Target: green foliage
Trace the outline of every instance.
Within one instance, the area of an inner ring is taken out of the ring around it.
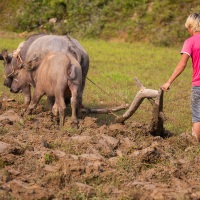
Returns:
[[[52,158],[50,154],[46,153],[45,156],[45,164],[50,164],[52,162]]]
[[[16,22],[16,14],[20,8],[22,6],[23,6],[25,0],[10,0],[8,1],[0,1],[0,18],[1,20],[0,27],[2,27],[2,29],[11,30],[13,30]]]
[[[191,12],[200,12],[199,0],[189,0],[183,1],[179,0],[175,1],[171,0],[119,0],[28,0],[24,2],[21,0],[17,7],[15,7],[14,12],[8,9],[4,3],[0,3],[0,7],[4,11],[10,13],[10,16],[16,16],[18,17],[13,17],[9,29],[20,32],[23,31],[32,31],[49,32],[59,34],[70,34],[77,38],[90,37],[100,37],[104,39],[117,38],[130,42],[135,41],[145,41],[150,42],[156,45],[167,46],[171,46],[183,41],[188,36],[185,31],[184,24],[187,17]],[[57,22],[50,22],[50,18],[55,18]],[[12,0],[12,4],[9,4],[9,7],[17,2]]]

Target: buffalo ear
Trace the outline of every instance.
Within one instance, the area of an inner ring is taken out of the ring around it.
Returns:
[[[0,55],[0,60],[4,60],[4,59],[1,53]]]
[[[8,51],[5,49],[3,49],[1,55],[2,53],[3,58],[6,59],[7,59],[8,55]]]
[[[0,55],[0,60],[5,60],[5,58],[3,58],[7,55],[5,55],[7,50],[5,49],[3,49]]]
[[[7,63],[9,63],[11,61],[11,57],[8,55],[8,51],[5,49],[3,49],[0,55],[1,55],[3,59],[1,60],[3,60]]]

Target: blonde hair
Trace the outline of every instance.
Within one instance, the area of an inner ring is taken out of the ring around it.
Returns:
[[[189,16],[186,21],[185,26],[187,28],[192,28],[192,31],[195,32],[200,32],[200,13],[194,13],[190,15]]]

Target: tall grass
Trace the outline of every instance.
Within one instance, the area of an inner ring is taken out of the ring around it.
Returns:
[[[151,45],[140,43],[134,43],[108,42],[100,40],[84,40],[80,42],[90,56],[90,68],[88,74],[88,78],[92,80],[95,84],[87,80],[83,99],[85,107],[96,108],[113,107],[125,103],[131,103],[139,90],[135,84],[134,77],[137,77],[145,87],[158,90],[163,83],[169,78],[179,60],[181,47],[172,48],[160,47],[156,47]],[[173,84],[170,91],[164,94],[164,112],[167,118],[167,120],[164,125],[166,129],[176,134],[191,130],[190,96],[191,78],[191,61],[183,73]],[[141,106],[129,120],[149,123],[151,116],[151,104],[145,99]],[[0,49],[5,48],[5,47],[12,52],[23,39],[0,39]],[[10,94],[8,89],[1,85],[0,86],[1,96],[6,95],[10,95],[16,98],[19,98],[20,103],[22,103],[21,94],[15,95]],[[0,61],[0,66],[1,82],[3,82],[3,63]],[[110,116],[105,116],[106,120],[109,120]],[[101,87],[105,92],[98,88]]]

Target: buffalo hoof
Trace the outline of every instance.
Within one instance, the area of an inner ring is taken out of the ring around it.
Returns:
[[[59,126],[62,127],[64,126],[65,118],[64,116],[60,115],[59,120]]]
[[[78,128],[79,127],[78,124],[79,124],[77,119],[75,119],[71,120],[71,123],[70,123],[72,127]]]
[[[27,115],[28,115],[32,114],[32,110],[28,109],[27,109],[24,114]]]
[[[24,113],[26,113],[26,109],[22,109],[20,112],[20,116],[23,117],[27,114]]]
[[[58,117],[59,115],[59,110],[56,104],[54,104],[54,106],[52,108],[52,112],[54,116]]]
[[[24,101],[24,105],[27,106],[30,104],[30,101]]]

